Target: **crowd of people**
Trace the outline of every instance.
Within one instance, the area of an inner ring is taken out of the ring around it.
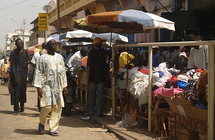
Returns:
[[[56,136],[59,134],[55,131],[58,127],[62,109],[64,106],[64,101],[63,96],[66,96],[68,92],[67,87],[66,66],[70,71],[71,76],[75,79],[77,79],[78,73],[78,69],[89,69],[89,112],[83,116],[89,118],[94,115],[96,100],[96,92],[98,95],[97,114],[98,118],[103,116],[103,95],[105,86],[108,86],[111,76],[114,76],[119,80],[130,78],[131,80],[131,84],[130,91],[137,95],[137,90],[134,85],[137,84],[136,78],[141,75],[147,79],[148,69],[148,50],[143,48],[134,48],[130,50],[123,48],[117,48],[113,61],[110,51],[102,48],[102,40],[96,37],[93,41],[94,47],[89,50],[82,48],[78,50],[72,51],[64,57],[56,51],[57,44],[53,37],[49,37],[42,45],[42,49],[34,54],[29,63],[34,67],[32,83],[35,88],[37,88],[38,98],[38,108],[40,112],[40,116],[38,129],[40,134],[45,134],[44,127],[48,113],[51,113],[49,121],[49,132],[52,136]],[[171,88],[171,87],[184,89],[183,92],[189,85],[188,80],[195,80],[194,75],[198,72],[197,77],[202,80],[200,77],[207,77],[201,75],[202,71],[205,74],[208,65],[207,56],[207,46],[201,45],[199,46],[184,46],[163,48],[157,46],[153,46],[153,90],[154,94],[158,94],[158,89],[162,87]],[[3,81],[5,82],[9,79],[9,84],[8,88],[11,95],[11,103],[14,107],[13,115],[18,115],[19,112],[23,112],[25,108],[24,105],[26,102],[26,95],[27,81],[29,57],[28,52],[23,47],[23,43],[21,39],[18,39],[14,42],[17,48],[12,51],[11,52],[9,60],[5,57],[1,63],[1,72]],[[197,80],[197,93],[203,101],[200,102],[206,106],[206,91],[205,87],[207,83]],[[187,41],[202,41],[201,37],[190,34],[184,39]],[[139,95],[144,94],[143,98],[147,97],[143,91],[147,91],[147,83],[142,82],[141,84],[146,84],[141,88],[144,88]],[[83,66],[82,59],[87,56],[88,57],[87,66]],[[146,99],[142,100],[140,98],[140,104],[146,103]],[[111,75],[113,70],[110,66],[114,65],[114,73]],[[126,69],[128,69],[129,73],[126,78]],[[131,77],[135,75],[136,77]]]

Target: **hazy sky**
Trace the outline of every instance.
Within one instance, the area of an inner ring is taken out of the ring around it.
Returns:
[[[5,47],[6,43],[6,42],[5,38],[7,33],[16,32],[14,31],[18,29],[18,25],[23,28],[24,28],[23,22],[25,19],[25,29],[28,30],[32,29],[34,25],[30,24],[38,15],[38,13],[45,13],[44,9],[43,11],[43,6],[48,4],[51,0],[0,0],[1,5],[0,6],[0,49],[2,49]],[[9,18],[14,20],[8,20],[5,18]]]

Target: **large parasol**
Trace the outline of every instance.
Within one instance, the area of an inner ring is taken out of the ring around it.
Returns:
[[[175,29],[174,24],[175,23],[171,21],[151,13],[147,13],[142,11],[136,10],[126,10],[122,11],[116,11],[104,12],[96,14],[88,15],[86,19],[79,19],[74,21],[74,27],[76,28],[85,30],[97,33],[104,33],[111,32],[127,34],[134,33],[138,33],[147,32],[148,30],[155,29],[160,29],[158,28],[166,29],[174,31]]]
[[[112,34],[112,38],[110,38],[111,33],[94,33],[89,31],[83,30],[74,30],[76,31],[71,31],[64,33],[65,35],[64,39],[69,39],[69,41],[74,42],[92,42],[93,39],[97,37],[101,38],[103,40],[113,40],[117,41],[128,42],[128,38],[125,36],[115,33]]]

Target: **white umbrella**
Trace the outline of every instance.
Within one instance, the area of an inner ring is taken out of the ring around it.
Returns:
[[[64,40],[59,43],[61,43],[61,47],[66,46],[82,46],[91,44],[93,43],[87,42],[73,42],[66,40]]]
[[[171,21],[151,13],[147,13],[142,11],[130,9],[129,10],[119,11],[114,11],[104,12],[96,14],[88,15],[86,19],[86,23],[102,25],[105,25],[111,28],[112,32],[123,33],[134,33],[143,32],[147,30],[162,28],[168,29],[174,31],[175,29],[174,22]]]
[[[104,40],[117,40],[125,42],[128,42],[128,38],[127,37],[116,33],[112,33],[112,39],[111,37],[111,33],[104,33],[96,34],[98,33],[93,33],[92,38],[93,39],[97,37],[98,37]]]
[[[91,38],[93,33],[91,32],[90,32],[83,30],[74,30],[76,31],[71,31],[67,32],[65,38]]]
[[[74,31],[70,31],[66,33],[65,38],[69,38],[70,41],[75,42],[91,42],[94,38],[98,37],[102,39],[103,40],[111,40],[111,33],[103,33],[99,34],[90,32],[89,31],[81,30],[76,30]],[[125,42],[128,42],[128,38],[125,36],[115,33],[113,33],[112,36],[112,40],[117,40]]]
[[[61,40],[65,38],[66,34],[67,33],[64,33],[60,34],[53,35],[50,37],[53,37],[56,42],[61,42]]]

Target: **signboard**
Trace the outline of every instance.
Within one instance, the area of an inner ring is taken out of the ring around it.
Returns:
[[[39,31],[43,31],[47,30],[47,13],[39,13],[38,20],[39,27]]]

